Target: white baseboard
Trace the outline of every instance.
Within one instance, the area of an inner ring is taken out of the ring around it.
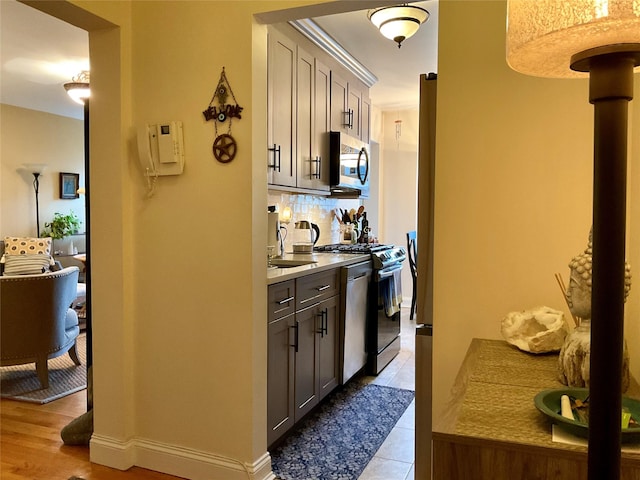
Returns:
[[[134,466],[169,474],[192,480],[272,480],[276,478],[271,469],[271,459],[268,452],[251,464],[244,463],[238,460],[215,454],[143,439],[134,439],[124,442],[109,437],[93,434],[90,445],[90,458],[91,462],[122,470],[126,470]]]

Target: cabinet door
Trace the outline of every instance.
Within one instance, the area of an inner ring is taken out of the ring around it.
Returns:
[[[272,444],[295,423],[294,394],[294,367],[295,363],[293,341],[293,333],[295,316],[293,314],[277,320],[268,324],[268,359],[267,382],[267,413],[268,431],[267,437],[268,445]]]
[[[350,117],[350,122],[347,128],[347,133],[356,138],[361,139],[361,118],[362,104],[361,106],[362,99],[361,92],[349,84],[348,86],[347,107]]]
[[[339,337],[338,331],[339,325],[338,321],[339,317],[339,305],[340,295],[331,298],[321,303],[318,307],[320,315],[318,356],[319,372],[319,400],[323,398],[329,393],[338,385],[339,379],[338,341]]]
[[[331,131],[337,131],[347,133],[347,120],[348,115],[347,108],[347,82],[333,71],[331,73],[331,103],[330,107],[331,111]]]
[[[311,108],[312,122],[310,153],[307,158],[306,147],[303,153],[304,157],[298,160],[298,187],[324,191],[330,191],[329,170],[329,159],[328,155],[329,149],[330,112],[331,78],[330,69],[316,59],[314,59],[312,109]],[[297,128],[301,129],[302,123],[298,122]],[[300,102],[300,96],[297,101]]]
[[[331,96],[331,73],[329,68],[316,59],[315,68],[315,124],[313,142],[313,148],[314,154],[320,162],[317,165],[319,172],[319,179],[317,180],[315,188],[328,191],[330,189],[329,134],[331,127],[331,112],[330,108]]]
[[[296,109],[295,100],[296,62],[296,44],[290,40],[276,32],[270,31],[268,39],[268,148],[268,182],[275,185],[296,186],[295,148],[296,132],[295,113]]]
[[[363,96],[361,106],[361,119],[360,117],[361,125],[361,139],[364,143],[369,144],[370,142],[371,120],[371,102],[369,98],[364,98]]]
[[[295,357],[295,421],[297,421],[312,409],[319,402],[318,387],[318,367],[317,356],[318,340],[317,331],[320,324],[319,311],[315,305],[296,313],[295,325],[295,343],[297,347]]]
[[[314,128],[315,124],[314,111],[315,63],[313,57],[298,47],[297,70],[297,122],[296,126],[297,132],[297,186],[304,188],[313,188],[315,179],[314,175],[315,171],[313,145]]]

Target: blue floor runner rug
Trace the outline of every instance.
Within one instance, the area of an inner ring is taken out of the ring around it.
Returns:
[[[351,382],[338,391],[331,394],[316,411],[312,412],[271,454],[273,471],[280,480],[356,480],[376,452],[415,396],[413,391],[356,382]]]

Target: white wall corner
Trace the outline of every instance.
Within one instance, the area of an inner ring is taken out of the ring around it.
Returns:
[[[115,439],[94,434],[91,441],[90,458],[92,462],[121,470],[125,470],[134,466],[194,480],[272,480],[276,478],[271,469],[271,458],[268,452],[250,464],[231,458],[197,450],[143,439],[135,439],[125,442],[121,442]]]

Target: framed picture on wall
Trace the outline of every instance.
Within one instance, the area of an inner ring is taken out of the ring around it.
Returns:
[[[79,194],[77,193],[79,186],[79,174],[71,173],[66,173],[60,172],[60,199],[74,199],[79,198]]]

